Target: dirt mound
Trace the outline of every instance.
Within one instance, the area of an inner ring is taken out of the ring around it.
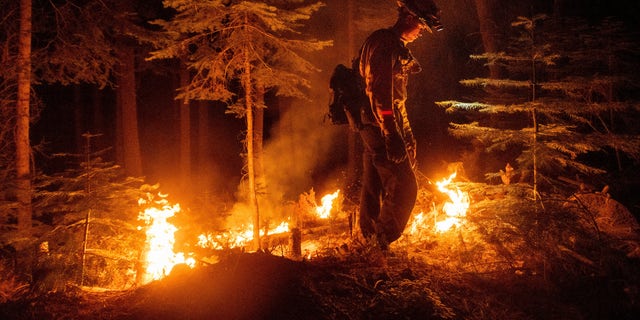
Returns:
[[[348,260],[333,257],[311,261],[296,261],[264,253],[244,253],[231,255],[215,265],[193,269],[179,268],[166,278],[139,289],[110,303],[100,314],[107,315],[109,319],[326,319],[379,319],[397,316],[413,318],[430,315],[432,319],[439,319],[438,314],[447,314],[447,309],[438,309],[433,302],[433,293],[423,284],[411,281],[421,277],[421,271],[414,271],[390,257],[393,265],[381,267],[371,266],[366,257],[350,255]]]

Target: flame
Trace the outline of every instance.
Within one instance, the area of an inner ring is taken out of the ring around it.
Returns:
[[[463,219],[465,216],[470,204],[470,201],[468,193],[464,193],[458,188],[453,189],[449,186],[451,182],[456,176],[456,171],[448,177],[436,183],[436,184],[440,192],[447,194],[450,200],[445,202],[443,206],[443,211],[447,217],[445,220],[437,222],[435,226],[437,232],[446,232],[454,226],[458,227],[463,223]]]
[[[158,193],[159,200],[154,201],[152,196],[148,195],[149,200],[140,198],[138,202],[140,206],[146,205],[149,206],[139,213],[138,220],[143,220],[146,226],[145,230],[146,238],[146,247],[147,252],[144,254],[145,272],[142,282],[147,283],[153,280],[158,280],[169,274],[174,266],[178,264],[185,264],[193,268],[196,261],[192,258],[185,258],[185,253],[174,253],[173,248],[175,241],[174,233],[178,230],[174,225],[166,220],[174,215],[181,210],[179,204],[170,205],[166,199],[167,195]]]
[[[203,233],[198,236],[198,241],[197,246],[217,250],[244,247],[248,246],[254,238],[253,224],[249,223],[223,232],[216,233],[210,232]],[[333,202],[339,195],[339,189],[333,193],[323,196],[321,200],[322,205],[315,207],[315,212],[319,218],[324,219],[329,218],[333,207]],[[269,228],[265,233],[264,229],[260,231],[260,236],[279,234],[290,232],[289,221],[284,221],[273,228]]]
[[[212,233],[203,233],[198,236],[198,246],[204,248],[210,248],[216,250],[221,250],[227,248],[238,248],[247,246],[253,239],[253,224],[248,224],[248,225],[224,232],[216,234]],[[260,236],[278,234],[289,232],[289,224],[286,220],[280,223],[280,224],[273,228],[268,229],[266,233],[263,229],[260,232]]]
[[[330,217],[331,212],[333,204],[333,202],[338,196],[340,191],[338,188],[338,190],[331,194],[324,195],[322,199],[321,198],[322,205],[316,207],[316,212],[318,216],[322,219],[325,219]]]

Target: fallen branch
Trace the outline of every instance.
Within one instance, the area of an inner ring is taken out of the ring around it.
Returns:
[[[591,266],[594,266],[595,264],[593,261],[574,251],[562,245],[557,245],[558,249],[561,249],[559,250],[568,254],[579,261]]]

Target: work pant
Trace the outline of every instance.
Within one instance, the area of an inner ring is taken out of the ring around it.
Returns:
[[[368,238],[375,236],[382,248],[386,249],[389,244],[401,236],[409,219],[417,198],[417,183],[415,175],[408,158],[400,163],[395,163],[387,159],[385,141],[380,128],[366,124],[360,133],[364,145],[362,186],[360,204],[359,226],[364,237]]]

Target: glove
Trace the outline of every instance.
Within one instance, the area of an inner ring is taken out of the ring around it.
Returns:
[[[387,159],[395,163],[399,163],[403,161],[407,158],[407,153],[405,147],[404,142],[400,136],[397,132],[393,132],[385,135],[385,145],[386,149]]]

